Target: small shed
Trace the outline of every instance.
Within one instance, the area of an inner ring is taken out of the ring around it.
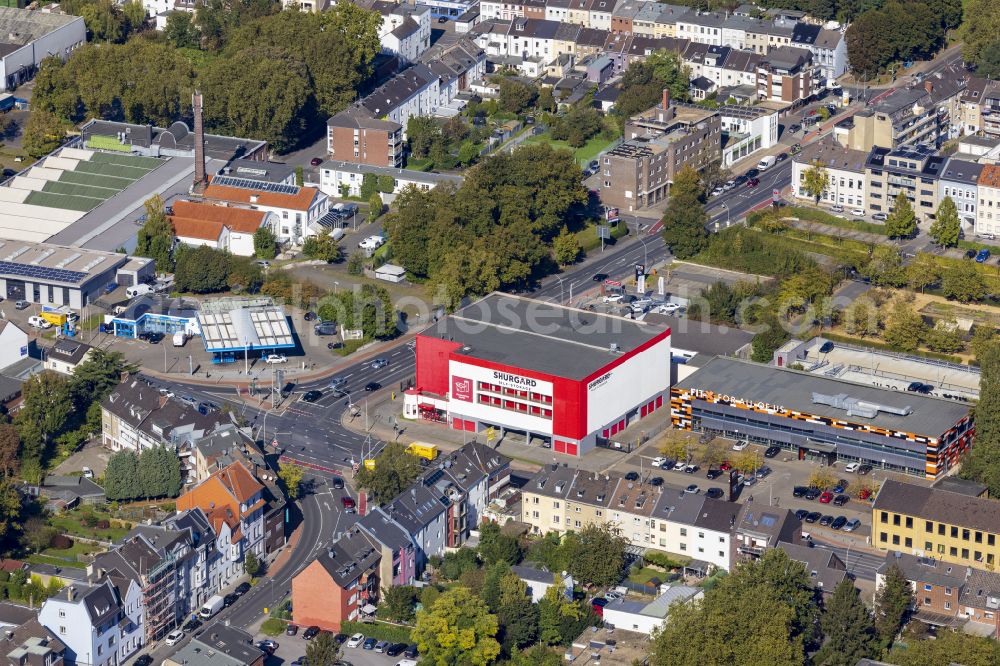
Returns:
[[[399,283],[405,279],[405,269],[400,266],[392,264],[385,264],[375,270],[375,277],[388,282]]]

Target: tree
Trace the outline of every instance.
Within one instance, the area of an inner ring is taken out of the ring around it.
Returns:
[[[180,247],[177,253],[174,271],[175,285],[176,289],[183,292],[202,293],[220,292],[227,290],[230,264],[228,253],[204,245],[192,248],[184,246]]]
[[[977,355],[980,366],[980,398],[974,410],[975,414],[976,436],[975,445],[963,457],[960,473],[962,477],[976,480],[987,485],[991,493],[1000,492],[1000,345],[995,341],[983,343]]]
[[[662,49],[651,54],[644,60],[633,61],[623,75],[621,85],[621,92],[615,105],[615,114],[623,120],[662,103],[664,89],[668,90],[670,99],[676,101],[689,101],[689,82],[691,78],[689,69],[683,63],[678,53]]]
[[[947,247],[952,247],[958,244],[961,228],[958,212],[955,204],[951,197],[946,196],[937,209],[935,219],[930,228],[929,234],[937,244]]]
[[[989,349],[997,344],[997,330],[990,326],[985,324],[976,324],[973,330],[973,334],[969,344],[970,349],[976,358],[980,362]]]
[[[5,478],[11,477],[17,472],[19,465],[19,459],[21,443],[16,427],[11,424],[0,424],[0,473]]]
[[[281,466],[278,476],[285,486],[285,491],[288,498],[294,500],[298,498],[300,494],[300,488],[301,482],[304,476],[304,471],[302,467],[292,464],[286,464]]]
[[[422,610],[417,614],[416,625],[411,635],[423,657],[438,666],[458,666],[463,663],[475,666],[487,666],[499,655],[500,646],[495,637],[499,628],[496,616],[489,613],[484,602],[471,594],[467,588],[457,587],[441,594],[431,608]]]
[[[405,585],[392,585],[383,589],[383,594],[379,612],[384,611],[386,616],[389,620],[401,623],[407,623],[413,620],[415,614],[414,605],[417,599],[417,590],[413,586]]]
[[[590,104],[594,100],[586,98],[581,102],[576,103],[563,116],[554,118],[550,132],[554,139],[567,141],[571,147],[578,148],[584,146],[587,141],[601,132],[604,127],[603,114]]]
[[[375,459],[374,469],[369,469],[363,465],[356,477],[359,485],[369,491],[374,502],[381,505],[389,502],[411,485],[419,474],[421,469],[419,458],[407,452],[406,447],[399,442],[389,442]]]
[[[868,276],[873,284],[878,286],[895,287],[902,286],[906,280],[906,271],[904,266],[902,253],[898,248],[880,245],[875,247],[868,263],[863,269],[864,274]]]
[[[8,549],[12,547],[23,530],[21,516],[23,505],[23,501],[21,496],[10,479],[0,480],[0,544]]]
[[[163,446],[144,449],[140,454],[138,461],[138,476],[141,492],[140,497],[147,498],[176,497],[179,493],[181,484],[180,479],[179,460],[175,453]]]
[[[70,383],[71,392],[78,407],[85,409],[92,403],[102,401],[122,380],[122,376],[126,373],[134,372],[139,368],[134,363],[126,362],[122,352],[94,348],[86,360],[75,368]]]
[[[912,587],[897,564],[892,562],[885,573],[882,585],[876,592],[875,599],[875,627],[884,650],[889,648],[902,627],[913,601]]]
[[[340,261],[342,258],[342,249],[337,240],[333,238],[331,233],[328,231],[321,234],[308,236],[304,241],[302,251],[307,258],[325,261],[329,263]]]
[[[995,48],[997,41],[997,36],[1000,32],[1000,10],[992,0],[971,0],[965,8],[964,20],[958,34],[959,38],[963,42],[962,51],[963,58],[968,62],[979,63],[984,62],[984,52],[988,49]],[[989,74],[980,73],[981,76],[989,76]]]
[[[252,578],[256,578],[263,568],[260,561],[252,551],[247,551],[244,561],[244,571]]]
[[[596,619],[592,611],[583,601],[577,602],[567,599],[560,585],[551,585],[538,604],[539,614],[538,626],[539,630],[539,641],[544,645],[568,645],[588,626],[595,624]]]
[[[947,298],[967,302],[982,300],[988,291],[988,286],[973,262],[962,262],[944,273],[941,286],[942,294]]]
[[[772,363],[774,352],[789,338],[788,334],[777,317],[769,313],[757,323],[761,330],[754,337],[751,342],[751,360],[760,363]]]
[[[895,200],[895,205],[893,209],[889,214],[885,224],[886,235],[890,238],[903,238],[912,236],[917,231],[916,219],[915,214],[909,200],[902,191],[897,196]]]
[[[161,272],[171,272],[175,269],[172,254],[175,237],[174,227],[166,215],[163,199],[157,194],[144,202],[146,220],[137,233],[136,255],[153,259],[156,263],[156,269]]]
[[[907,641],[905,648],[901,647],[894,648],[886,657],[887,662],[899,666],[938,666],[944,664],[961,664],[965,666],[994,666],[1000,662],[1000,646],[994,638],[977,636],[958,630],[943,628],[935,632],[933,639]]]
[[[553,251],[557,262],[564,267],[577,262],[582,252],[582,249],[575,235],[571,234],[566,226],[564,226],[557,237],[553,240]]]
[[[935,325],[927,330],[925,337],[925,343],[928,348],[934,351],[942,353],[955,353],[961,351],[964,347],[964,342],[956,321],[953,319],[949,321],[945,320],[938,320]]]
[[[368,213],[368,220],[371,224],[381,216],[383,208],[383,202],[379,192],[373,192],[368,199],[369,212]]]
[[[504,653],[510,654],[513,649],[526,647],[535,643],[538,637],[540,612],[538,607],[527,594],[526,584],[515,574],[510,572],[501,581],[501,592],[499,608],[497,616],[500,627],[499,635]]]
[[[24,134],[22,142],[22,148],[30,157],[38,159],[50,153],[61,145],[66,136],[66,126],[64,121],[51,112],[35,108],[30,115],[24,127]]]
[[[259,290],[263,283],[264,279],[263,267],[250,257],[232,255],[228,255],[225,259],[228,264],[228,268],[226,280],[227,285],[233,292],[242,292],[253,293]]]
[[[803,186],[804,190],[818,202],[828,187],[830,178],[828,172],[819,160],[815,160],[813,164],[803,173]]]
[[[569,572],[578,580],[587,585],[608,586],[620,582],[624,568],[625,556],[628,540],[611,524],[592,524],[587,525],[579,532],[567,534],[563,544],[569,564]]]
[[[277,239],[272,229],[267,225],[262,225],[254,234],[253,239],[255,256],[259,259],[266,260],[273,260],[277,252]]]
[[[539,93],[538,88],[530,84],[508,77],[501,79],[499,87],[498,103],[501,109],[510,113],[520,114],[528,110],[534,105]]]
[[[334,666],[340,662],[340,647],[330,632],[320,632],[316,637],[307,644],[305,658],[307,666]]]
[[[920,315],[913,311],[909,305],[902,301],[898,301],[895,305],[887,320],[884,333],[884,340],[895,349],[906,352],[915,351],[924,338],[926,331],[926,327]]]
[[[855,666],[862,658],[875,658],[877,651],[877,636],[870,612],[861,600],[853,581],[844,579],[835,589],[830,599],[826,602],[824,611],[821,617],[821,627],[826,640],[819,652],[814,658],[814,663],[818,666]]]
[[[685,165],[677,174],[670,191],[670,197],[663,219],[663,236],[666,243],[677,258],[686,259],[696,255],[708,245],[708,236],[705,226],[708,220],[701,201],[702,192],[699,174],[689,165]]]
[[[941,268],[936,258],[931,254],[924,252],[920,252],[912,262],[905,268],[906,282],[909,287],[914,290],[918,290],[922,293],[924,289],[939,282],[941,278]]]
[[[852,302],[847,309],[843,320],[845,328],[849,334],[865,337],[878,335],[883,323],[880,309],[874,306],[870,298],[862,297]]]
[[[51,441],[64,430],[74,409],[70,383],[66,377],[52,371],[45,371],[31,377],[22,384],[22,404],[13,421],[18,431],[22,445],[22,472],[26,461],[30,460],[39,463],[46,462]]]
[[[393,193],[396,187],[396,179],[391,175],[386,174],[378,176],[378,192],[389,194]]]
[[[478,569],[479,565],[475,551],[467,547],[462,547],[457,550],[446,553],[439,568],[441,576],[448,580],[457,581],[468,571]]]
[[[176,48],[198,49],[199,33],[192,13],[184,11],[168,13],[164,35],[165,39]]]
[[[104,477],[104,487],[107,498],[114,501],[130,501],[143,496],[139,474],[139,457],[133,452],[129,450],[122,450],[114,454],[109,458]]]
[[[514,565],[520,562],[522,555],[520,546],[516,538],[502,533],[500,526],[491,522],[483,522],[480,526],[480,542],[478,548],[478,553],[486,567],[499,563],[505,563],[509,565]]]
[[[981,51],[976,70],[977,75],[984,78],[993,79],[1000,78],[1000,40],[992,42]]]

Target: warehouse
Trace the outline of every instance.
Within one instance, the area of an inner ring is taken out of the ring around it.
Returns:
[[[934,479],[946,473],[973,443],[974,427],[967,405],[912,393],[902,393],[801,372],[719,357],[715,358],[671,389],[670,407],[674,427],[780,446],[795,453],[799,459],[811,459],[826,463],[854,461]]]
[[[477,433],[487,431],[487,438],[497,441],[504,437],[552,448],[555,452],[578,456],[607,441],[632,423],[663,407],[670,384],[670,328],[504,294],[494,293],[441,319],[416,336],[416,385],[404,397],[404,417],[448,423],[454,429]]]
[[[86,42],[86,28],[83,18],[66,14],[6,7],[0,7],[0,74],[2,83],[0,91],[11,91],[32,77],[40,64],[46,57],[57,56],[64,59],[74,50]]]
[[[154,277],[154,266],[152,260],[141,258],[130,258],[123,254],[95,251],[44,243],[0,240],[0,297],[12,301],[24,300],[33,303],[52,305],[66,305],[77,310],[100,297],[108,286],[113,284],[129,286]]]

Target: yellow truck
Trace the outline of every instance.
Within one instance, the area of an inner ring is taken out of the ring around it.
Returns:
[[[363,462],[364,467],[369,470],[374,470],[377,462],[373,459],[365,459]]]
[[[38,314],[54,326],[60,327],[64,325],[69,321],[77,321],[76,313],[64,306],[55,307],[49,306],[43,306],[43,311]]]
[[[435,445],[418,442],[413,442],[407,448],[407,452],[415,456],[423,458],[429,461],[433,461],[438,456],[439,452],[437,446]]]

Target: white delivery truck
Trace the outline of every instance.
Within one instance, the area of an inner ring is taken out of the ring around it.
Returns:
[[[178,331],[173,334],[173,339],[172,337],[174,347],[183,347],[186,341],[186,334],[182,331]]]
[[[150,294],[154,292],[154,288],[147,284],[140,284],[131,286],[126,289],[126,296],[130,299],[142,295]]]
[[[757,169],[762,172],[772,167],[776,162],[776,156],[767,156],[758,161]]]
[[[201,618],[206,620],[211,618],[224,608],[225,601],[223,596],[215,595],[210,598],[200,610],[199,615]]]

